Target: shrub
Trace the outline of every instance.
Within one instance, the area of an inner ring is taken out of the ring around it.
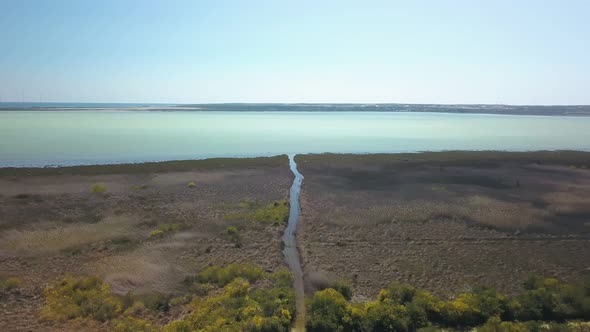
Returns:
[[[308,311],[306,323],[306,329],[311,332],[345,331],[345,317],[349,312],[349,305],[344,297],[338,292],[332,288],[328,288],[315,293],[309,302],[308,307]]]
[[[286,200],[277,201],[261,207],[257,202],[246,202],[248,203],[240,202],[240,208],[246,208],[251,211],[225,214],[224,218],[226,220],[246,220],[255,222],[270,223],[278,225],[283,225],[288,221],[289,211],[289,204]]]
[[[286,268],[281,268],[276,271],[270,275],[271,280],[273,280],[276,286],[279,287],[288,288],[292,287],[294,280],[294,276],[292,272],[288,269]]]
[[[0,298],[2,298],[15,289],[16,289],[21,286],[22,282],[21,279],[14,277],[10,277],[6,278],[0,278]]]
[[[283,224],[288,221],[289,211],[289,206],[286,200],[274,202],[263,207],[256,209],[250,216],[251,221],[263,222],[267,222],[272,223]]]
[[[113,318],[120,313],[122,306],[120,301],[110,294],[110,285],[103,282],[100,278],[94,277],[76,279],[70,276],[68,276],[63,279],[44,289],[44,295],[47,302],[41,311],[41,317],[46,320],[63,321],[76,318],[88,318],[100,321],[105,321]]]
[[[234,235],[238,233],[238,229],[237,228],[233,226],[230,226],[226,228],[225,233],[229,235]]]
[[[340,280],[335,282],[335,283],[331,288],[335,289],[337,291],[341,294],[342,294],[344,298],[348,301],[352,298],[353,293],[352,290],[352,286],[350,282],[342,280]]]
[[[164,232],[162,230],[156,229],[157,230],[152,230],[150,233],[150,237],[159,237],[164,235]]]
[[[170,308],[169,304],[170,296],[168,295],[157,292],[152,292],[154,293],[149,293],[136,296],[143,304],[147,308],[155,311],[159,311],[166,312]]]
[[[387,301],[383,302],[378,301],[370,303],[367,307],[366,311],[367,331],[399,332],[408,331],[409,321],[409,317],[405,306],[397,304],[391,304],[388,299]]]
[[[247,264],[230,264],[224,267],[215,266],[207,267],[197,275],[197,281],[204,283],[212,283],[221,286],[225,286],[234,279],[240,277],[252,282],[256,281],[263,275],[263,271],[258,267]]]
[[[125,316],[114,321],[114,332],[155,332],[156,330],[152,325],[152,324],[144,320],[136,318],[129,316]]]
[[[176,223],[174,224],[164,224],[160,225],[157,229],[151,231],[150,233],[150,237],[160,237],[166,234],[179,231],[183,229],[184,225]]]
[[[188,183],[187,186],[187,187],[192,188],[196,187],[196,183],[193,181],[192,181]]]
[[[407,284],[403,284],[392,282],[385,289],[381,290],[378,296],[378,301],[383,301],[388,300],[396,304],[404,304],[408,303],[412,301],[416,292],[415,288]]]
[[[163,332],[214,331],[285,331],[289,329],[293,317],[294,307],[294,293],[290,287],[280,287],[279,282],[285,282],[286,276],[283,272],[275,274],[265,274],[257,267],[233,264],[225,267],[210,267],[202,271],[197,277],[187,279],[188,282],[198,279],[202,280],[206,279],[220,286],[225,285],[221,291],[205,297],[195,297],[186,307],[190,314],[165,326]],[[253,289],[251,282],[261,278],[267,279],[262,284],[267,286]]]
[[[103,184],[98,183],[94,184],[93,184],[91,188],[91,192],[95,194],[99,194],[104,193],[107,191],[107,187]]]

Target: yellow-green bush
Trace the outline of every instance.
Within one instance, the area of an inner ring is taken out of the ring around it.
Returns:
[[[282,286],[288,278],[283,270],[275,274],[265,274],[258,268],[249,266],[231,265],[226,267],[211,267],[202,272],[201,277],[219,285],[224,285],[222,291],[203,297],[197,296],[186,306],[191,314],[179,320],[174,321],[164,327],[163,331],[167,332],[204,331],[285,331],[289,328],[294,315],[294,294],[292,288]],[[250,280],[255,281],[261,278],[266,278],[265,287],[254,288]]]
[[[192,188],[196,187],[196,183],[194,181],[190,181],[192,182],[187,183],[187,187]]]
[[[525,283],[525,288],[517,297],[510,298],[491,289],[477,288],[470,292],[462,293],[447,301],[442,301],[426,291],[417,289],[407,284],[392,283],[380,292],[376,300],[362,304],[352,305],[337,291],[329,288],[315,294],[308,303],[307,328],[309,332],[318,331],[436,331],[438,327],[460,328],[481,326],[475,330],[484,332],[493,331],[590,331],[590,324],[570,322],[577,320],[590,320],[590,283],[575,285],[565,285],[554,279],[532,278]],[[558,322],[571,321],[566,324],[548,323],[552,321]]]
[[[259,267],[247,264],[230,264],[224,267],[214,266],[207,267],[197,275],[197,281],[203,283],[212,283],[220,286],[224,286],[236,278],[240,277],[252,282],[256,281],[263,276],[263,271]]]
[[[182,230],[184,226],[181,224],[176,223],[174,224],[164,224],[160,225],[157,229],[151,231],[150,233],[150,237],[157,237],[162,236],[169,233],[176,232]]]
[[[91,192],[97,194],[104,193],[107,191],[107,187],[103,184],[97,183],[91,186]]]
[[[259,222],[263,222],[283,224],[288,221],[289,211],[289,206],[286,200],[274,202],[263,207],[258,208],[251,214],[250,219]]]
[[[226,228],[225,233],[229,235],[234,235],[238,233],[238,229],[234,226],[230,226]]]
[[[99,278],[93,277],[77,279],[68,275],[67,277],[45,288],[44,293],[46,303],[41,312],[41,317],[46,320],[63,321],[76,318],[88,318],[100,321],[105,321],[115,317],[122,311],[122,305],[120,301],[111,294],[109,285],[105,283]]]
[[[151,323],[141,319],[129,316],[125,316],[114,321],[114,326],[113,330],[116,332],[156,332],[157,330]]]

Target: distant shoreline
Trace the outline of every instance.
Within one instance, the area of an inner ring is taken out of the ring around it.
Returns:
[[[19,103],[5,102],[0,104],[0,112],[5,111],[151,111],[172,112],[176,111],[191,112],[325,112],[372,112],[395,113],[407,112],[412,113],[435,113],[468,114],[524,115],[565,116],[590,116],[590,105],[507,105],[485,104],[278,104],[274,103],[268,104],[244,104],[238,103],[216,104],[157,104],[135,103],[131,104],[117,103]]]
[[[26,175],[30,176],[66,174],[71,175],[131,174],[143,174],[153,172],[188,171],[198,169],[229,169],[239,167],[276,166],[284,165],[287,154],[279,154],[270,156],[244,157],[219,157],[196,159],[150,161],[131,163],[116,163],[43,166],[39,167],[0,167],[0,176],[19,176]],[[590,151],[564,150],[508,151],[492,150],[451,150],[447,151],[431,151],[388,153],[296,153],[296,162],[318,161],[345,162],[383,162],[408,164],[427,161],[436,162],[444,162],[477,159],[481,162],[517,160],[544,161],[550,164],[557,161],[568,161],[574,164],[590,162]]]

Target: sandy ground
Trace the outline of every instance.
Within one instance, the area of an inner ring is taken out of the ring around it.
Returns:
[[[37,321],[37,312],[43,303],[42,290],[47,283],[66,274],[103,276],[119,294],[131,291],[139,294],[153,292],[171,293],[184,278],[211,264],[222,265],[235,262],[246,262],[258,265],[269,271],[284,266],[280,241],[283,227],[237,220],[225,221],[224,215],[239,210],[240,201],[255,201],[268,203],[286,198],[293,178],[285,155],[280,157],[208,161],[175,162],[146,165],[74,167],[58,169],[0,170],[0,276],[20,277],[24,283],[18,293],[0,301],[0,331],[76,330],[80,327],[53,326]],[[164,224],[182,224],[182,230],[160,237],[151,237],[150,232]],[[231,224],[239,229],[240,247],[224,231]],[[98,182],[108,188],[104,194],[91,193],[91,187]],[[187,186],[188,182],[196,182],[194,187]]]
[[[590,277],[590,153],[559,152],[519,153],[493,153],[489,152],[455,153],[436,153],[385,155],[299,155],[296,160],[305,178],[302,193],[302,216],[298,229],[298,240],[306,274],[314,277],[307,280],[308,290],[314,290],[314,279],[347,279],[353,281],[356,301],[373,298],[379,290],[391,281],[406,282],[429,290],[443,296],[480,285],[494,287],[502,292],[513,293],[529,274],[555,277],[570,282]]]

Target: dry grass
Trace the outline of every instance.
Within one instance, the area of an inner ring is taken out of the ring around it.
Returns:
[[[590,172],[584,165],[590,164],[590,153],[529,153],[452,152],[393,155],[298,155],[299,167],[305,178],[302,194],[302,217],[297,232],[305,271],[325,271],[339,278],[354,280],[357,299],[370,298],[389,281],[399,281],[417,285],[443,295],[478,285],[492,286],[509,293],[517,289],[530,273],[555,277],[568,281],[576,281],[588,275],[587,263],[590,259],[588,240],[590,236]]]
[[[10,230],[3,232],[0,238],[0,250],[14,254],[26,255],[37,254],[53,254],[68,249],[75,248],[102,241],[119,238],[124,235],[130,235],[134,227],[138,222],[130,217],[124,216],[114,216],[106,219],[101,222],[93,224],[58,224],[54,226],[45,226],[50,228],[42,228],[31,230]]]

